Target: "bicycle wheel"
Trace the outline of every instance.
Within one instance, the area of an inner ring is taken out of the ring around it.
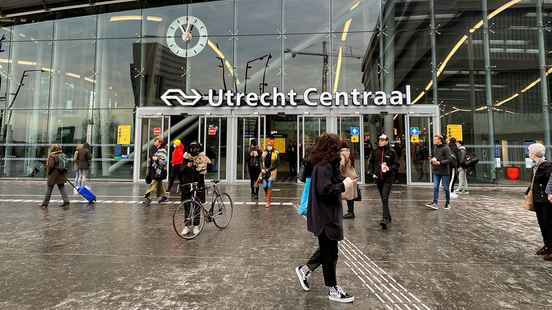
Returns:
[[[181,203],[175,210],[173,217],[173,227],[177,235],[181,238],[189,240],[194,238],[198,236],[204,228],[205,222],[205,213],[202,205],[195,201],[192,200]]]
[[[232,218],[233,214],[233,203],[231,197],[226,193],[222,193],[217,196],[214,200],[212,204],[212,218],[215,225],[217,227],[220,229],[226,228],[229,224]]]

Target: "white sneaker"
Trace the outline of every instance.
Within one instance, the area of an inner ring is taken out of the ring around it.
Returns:
[[[303,289],[303,290],[308,291],[310,290],[310,285],[308,281],[308,279],[311,273],[309,269],[306,265],[301,265],[297,267],[296,266],[295,270],[299,280],[300,284]]]
[[[343,303],[351,303],[354,301],[354,297],[348,294],[339,286],[334,286],[336,287],[330,287],[329,290],[328,296],[329,300],[330,300]]]
[[[455,199],[459,197],[458,194],[454,193],[456,192],[451,192],[453,193],[450,193],[450,197],[453,199]]]
[[[181,233],[181,235],[186,235],[190,233],[190,230],[188,226],[185,226]]]
[[[199,226],[194,226],[193,229],[193,235],[196,235],[200,233],[200,231]]]
[[[425,205],[427,207],[434,210],[439,210],[439,205],[436,203],[432,203],[434,202],[430,203],[429,203]]]

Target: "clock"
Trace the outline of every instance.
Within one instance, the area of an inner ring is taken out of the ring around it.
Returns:
[[[170,50],[176,55],[180,57],[192,57],[197,55],[204,49],[207,44],[208,38],[208,32],[204,23],[196,17],[192,16],[181,16],[173,21],[169,26],[167,32],[167,44]]]

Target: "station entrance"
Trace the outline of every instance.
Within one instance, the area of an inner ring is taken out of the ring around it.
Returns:
[[[432,137],[435,133],[440,132],[438,108],[432,105],[421,105],[404,107],[386,107],[383,112],[380,107],[369,107],[351,114],[335,110],[314,112],[308,111],[298,111],[294,112],[275,110],[260,115],[257,111],[231,110],[211,111],[192,114],[189,109],[174,107],[145,107],[137,109],[135,138],[136,146],[134,173],[134,182],[145,178],[150,149],[156,136],[162,136],[170,149],[171,142],[178,138],[187,146],[194,141],[200,142],[212,163],[208,168],[207,178],[223,180],[229,183],[245,182],[249,180],[249,172],[247,166],[248,149],[252,139],[257,140],[262,149],[269,138],[274,139],[276,148],[280,154],[280,160],[278,168],[278,182],[296,182],[305,158],[317,137],[326,132],[336,133],[349,142],[355,156],[355,166],[361,178],[362,184],[372,182],[369,164],[376,148],[377,137],[384,132],[391,138],[391,144],[399,156],[400,167],[396,182],[406,184],[426,184],[431,182],[431,166],[428,159],[432,148]]]

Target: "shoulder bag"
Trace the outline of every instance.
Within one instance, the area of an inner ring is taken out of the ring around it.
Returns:
[[[525,209],[531,211],[535,211],[534,205],[533,194],[533,187],[536,173],[538,169],[540,164],[535,168],[535,170],[533,174],[528,193],[527,194],[525,198],[525,200],[522,206]]]

